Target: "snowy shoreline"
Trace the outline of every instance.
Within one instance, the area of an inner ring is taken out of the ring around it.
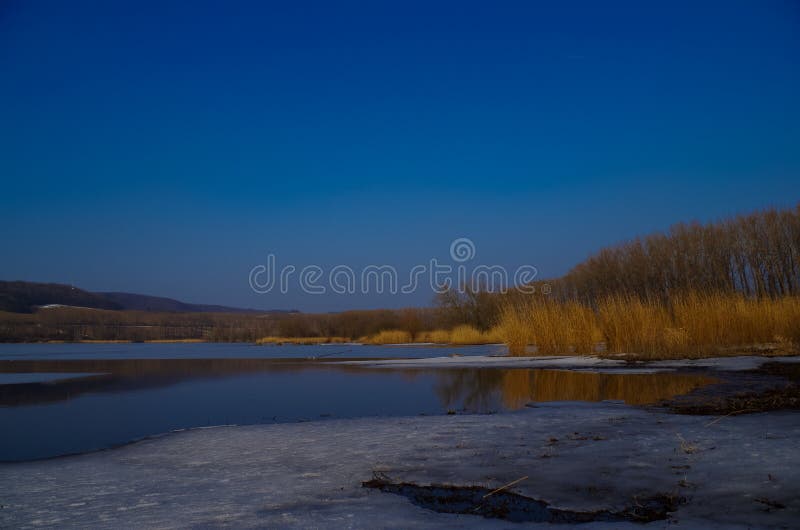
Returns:
[[[149,527],[223,526],[260,527],[508,527],[511,522],[474,515],[445,514],[418,507],[404,497],[361,487],[376,471],[397,481],[429,484],[478,485],[494,489],[526,475],[530,478],[515,485],[513,491],[567,510],[618,509],[648,494],[673,494],[687,499],[669,518],[680,528],[753,526],[789,526],[800,517],[800,456],[795,449],[800,432],[800,416],[795,412],[773,412],[722,418],[674,415],[609,403],[561,403],[547,403],[509,414],[334,420],[306,423],[209,428],[184,431],[101,452],[25,463],[0,464],[0,527],[144,526]],[[594,522],[582,528],[640,528],[642,524]],[[666,521],[657,521],[644,526],[662,528]]]
[[[456,356],[400,359],[379,359],[332,361],[332,364],[339,364],[378,368],[498,368],[511,369],[516,368],[586,370],[602,372],[639,373],[652,373],[690,368],[705,368],[723,371],[741,371],[757,369],[764,364],[770,362],[800,363],[800,356],[739,356],[630,362],[622,358],[603,358],[595,356],[533,356],[527,357],[476,355],[474,356]]]

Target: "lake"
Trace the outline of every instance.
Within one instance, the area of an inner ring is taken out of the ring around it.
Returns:
[[[479,414],[512,411],[534,402],[622,400],[633,405],[647,404],[691,391],[712,381],[704,375],[685,373],[624,374],[542,369],[450,368],[414,368],[392,369],[342,364],[336,361],[351,359],[427,358],[454,355],[503,355],[503,346],[440,347],[419,345],[405,346],[322,345],[318,346],[257,346],[246,344],[119,344],[0,344],[0,461],[29,460],[102,449],[179,429],[228,424],[276,423],[376,416],[403,416],[457,413]]]

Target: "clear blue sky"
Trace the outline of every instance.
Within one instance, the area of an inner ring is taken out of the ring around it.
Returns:
[[[244,2],[42,1],[2,0],[0,14],[0,279],[66,282],[91,290],[118,290],[169,296],[189,301],[267,308],[297,308],[307,311],[428,304],[429,290],[403,297],[251,293],[247,272],[273,251],[280,263],[360,266],[389,263],[403,270],[433,257],[446,258],[451,239],[468,236],[478,246],[475,263],[537,266],[542,277],[559,275],[600,247],[685,220],[708,220],[767,206],[789,206],[800,201],[800,10],[796,1],[706,2]]]

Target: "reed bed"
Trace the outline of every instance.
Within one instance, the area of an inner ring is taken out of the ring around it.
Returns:
[[[501,312],[500,323],[497,328],[497,333],[508,346],[512,355],[521,355],[528,351],[529,346],[534,346],[536,353],[544,355],[569,353],[586,354],[594,352],[597,344],[602,340],[602,335],[595,315],[591,309],[576,302],[559,303],[532,299],[520,304],[505,306]]]
[[[277,337],[272,336],[268,337],[264,337],[256,341],[256,344],[260,345],[271,344],[277,345],[284,344],[307,345],[313,345],[335,343],[345,343],[350,342],[350,339],[343,337]]]
[[[534,298],[503,307],[498,330],[512,355],[537,354],[589,354],[603,350],[608,353],[633,354],[649,358],[678,356],[693,357],[717,355],[734,351],[764,351],[765,344],[784,352],[796,352],[800,343],[800,298],[792,297],[755,299],[736,294],[691,294],[675,297],[668,303],[642,299],[630,296],[614,296],[603,299],[594,308],[575,302],[557,302]]]
[[[423,343],[446,344],[450,343],[451,332],[448,330],[438,329],[436,330],[418,332],[415,337],[415,342]]]
[[[360,338],[359,342],[366,344],[378,345],[395,344],[404,344],[412,342],[412,336],[410,332],[402,330],[394,329],[392,330],[384,330],[374,335]]]
[[[469,325],[462,325],[456,327],[450,331],[450,335],[449,344],[458,345],[476,345],[500,343],[503,342],[497,330],[493,329],[488,331],[481,331]]]

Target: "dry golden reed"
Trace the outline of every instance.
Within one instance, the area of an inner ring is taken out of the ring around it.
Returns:
[[[537,354],[558,354],[573,353],[586,354],[594,352],[597,344],[602,338],[594,313],[590,308],[575,302],[560,303],[532,298],[518,304],[505,306],[501,312],[500,323],[496,329],[498,334],[508,346],[512,355],[523,355],[529,346],[534,346]]]
[[[335,343],[345,343],[351,341],[347,338],[343,337],[277,337],[272,336],[268,337],[264,337],[256,341],[256,344],[260,345],[267,344],[286,344],[309,345]]]
[[[367,344],[379,345],[394,344],[403,344],[412,342],[412,336],[408,331],[393,329],[395,330],[384,330],[374,335],[367,337],[363,337],[358,341]]]
[[[450,333],[450,338],[449,343],[456,345],[475,345],[501,343],[502,341],[495,330],[491,330],[483,332],[469,325],[462,325],[454,328]]]
[[[556,302],[538,299],[532,299],[504,306],[498,328],[512,355],[522,355],[528,352],[544,354],[593,353],[604,342],[606,352],[633,354],[652,357],[686,356],[691,357],[715,355],[733,350],[744,350],[771,344],[787,351],[795,351],[800,345],[800,297],[751,299],[739,294],[694,294],[673,297],[669,304],[641,299],[631,296],[612,296],[601,300],[594,309],[576,302]]]
[[[450,331],[440,329],[436,330],[418,332],[415,338],[415,342],[423,343],[446,344],[450,344]]]
[[[464,345],[478,345],[502,343],[503,339],[495,329],[487,331],[481,331],[469,325],[460,325],[451,330],[440,329],[429,331],[421,331],[412,337],[408,332],[401,330],[386,330],[374,335],[360,338],[359,342],[370,344],[386,344],[421,343]]]

